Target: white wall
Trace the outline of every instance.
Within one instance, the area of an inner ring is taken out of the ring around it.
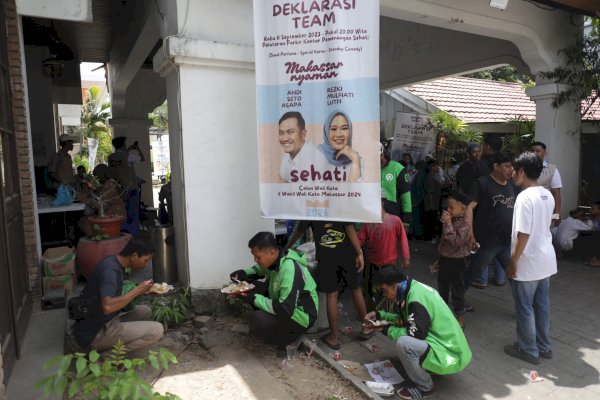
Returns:
[[[186,197],[187,232],[191,286],[195,288],[217,288],[227,281],[228,273],[235,269],[251,266],[252,260],[247,244],[252,235],[261,230],[274,230],[273,220],[260,220],[258,185],[258,168],[254,71],[182,65],[180,69],[181,79],[181,91],[183,151]]]
[[[21,15],[44,18],[77,21],[92,21],[92,0],[16,0],[17,9],[17,13]]]

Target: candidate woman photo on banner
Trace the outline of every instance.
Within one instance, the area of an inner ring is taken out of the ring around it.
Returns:
[[[336,111],[329,115],[323,129],[324,131],[323,142],[318,148],[325,156],[329,164],[334,167],[345,168],[348,170],[346,182],[357,182],[361,179],[362,175],[361,159],[358,153],[352,149],[352,124],[350,119],[344,112]]]

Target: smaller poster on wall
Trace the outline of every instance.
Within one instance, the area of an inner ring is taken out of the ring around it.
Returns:
[[[415,163],[424,159],[429,154],[433,154],[435,150],[436,140],[436,134],[429,122],[428,115],[424,114],[397,112],[396,116],[392,150],[392,159],[399,161],[404,154],[410,154]]]

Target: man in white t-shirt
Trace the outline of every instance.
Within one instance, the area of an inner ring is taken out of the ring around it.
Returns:
[[[557,272],[557,265],[550,228],[555,204],[551,193],[537,183],[543,168],[542,160],[534,152],[524,152],[514,162],[513,180],[522,190],[517,196],[514,207],[511,244],[511,259],[506,272],[507,278],[512,279],[511,286],[512,294],[515,302],[517,342],[504,348],[505,353],[533,364],[539,364],[541,358],[552,358],[551,346],[549,341],[550,313],[549,292],[550,276]]]
[[[530,149],[540,158],[543,160],[543,169],[537,181],[538,185],[542,186],[551,192],[554,199],[555,204],[553,212],[552,222],[552,226],[560,224],[561,193],[562,183],[561,177],[556,165],[548,163],[545,159],[546,155],[546,145],[541,142],[533,142]]]
[[[292,171],[295,171],[296,178],[303,170],[310,171],[312,164],[316,170],[324,170],[324,166],[328,165],[326,159],[313,143],[306,141],[307,132],[305,126],[305,121],[300,112],[293,111],[284,113],[279,122],[278,139],[284,153],[280,166],[279,175],[284,181],[289,182],[293,181]]]

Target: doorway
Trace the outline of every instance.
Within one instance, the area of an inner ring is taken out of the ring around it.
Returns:
[[[8,63],[8,50],[5,2],[0,2],[0,9],[0,343],[2,350],[4,373],[4,380],[7,381],[15,361],[19,356],[20,346],[23,339],[31,311],[27,269],[25,257],[22,207],[13,116],[11,80],[10,71]]]

